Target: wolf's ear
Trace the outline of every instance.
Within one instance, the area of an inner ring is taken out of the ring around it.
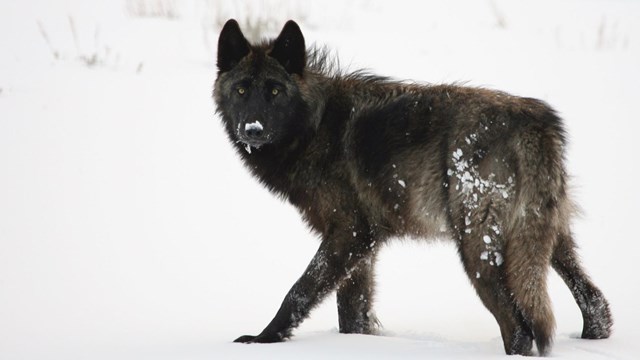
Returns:
[[[250,46],[248,42],[241,31],[239,26],[236,20],[230,19],[225,24],[220,34],[218,43],[217,64],[218,68],[221,73],[231,70],[234,66],[238,64],[242,58],[249,54],[250,50]]]
[[[284,26],[281,32],[274,42],[273,48],[269,55],[279,61],[289,73],[302,75],[306,62],[306,50],[304,37],[297,23],[290,19]]]

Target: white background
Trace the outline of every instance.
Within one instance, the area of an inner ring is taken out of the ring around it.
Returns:
[[[640,53],[640,1],[388,1],[319,2],[267,1],[239,2],[147,0],[111,1],[2,1],[0,12],[0,359],[51,359],[448,358],[502,358],[504,354],[497,324],[479,301],[463,273],[451,243],[400,241],[383,249],[378,268],[377,313],[384,326],[384,336],[338,335],[335,296],[326,300],[297,331],[290,342],[267,345],[231,344],[238,335],[259,333],[275,313],[284,295],[306,266],[319,244],[292,208],[264,190],[242,166],[223,133],[211,99],[217,36],[224,20],[234,16],[244,24],[264,24],[263,36],[274,36],[288,18],[298,19],[309,43],[325,44],[336,50],[344,67],[369,69],[383,75],[435,83],[460,81],[542,99],[554,106],[566,121],[570,143],[567,159],[576,198],[584,210],[574,227],[586,268],[609,299],[616,322],[613,338],[596,342],[576,339],[582,327],[580,313],[567,289],[553,273],[549,285],[558,325],[553,357],[579,359],[633,359],[639,352],[638,268],[640,199],[638,161]]]

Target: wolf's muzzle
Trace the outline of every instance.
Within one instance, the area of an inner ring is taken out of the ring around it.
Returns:
[[[245,123],[243,128],[239,128],[239,140],[246,144],[256,147],[258,147],[262,145],[268,141],[267,135],[261,122],[256,120],[256,121],[249,123]]]

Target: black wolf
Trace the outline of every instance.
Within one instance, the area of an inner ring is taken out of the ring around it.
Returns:
[[[359,72],[344,74],[334,67],[323,49],[307,49],[299,25],[289,20],[275,40],[250,45],[235,20],[229,20],[220,33],[217,57],[218,74],[214,87],[214,100],[229,137],[248,168],[269,190],[296,206],[307,223],[322,237],[320,247],[302,276],[289,291],[275,317],[258,336],[240,336],[235,342],[264,343],[284,341],[328,293],[337,290],[340,333],[375,334],[378,322],[371,308],[374,295],[374,264],[379,246],[392,237],[448,237],[455,241],[465,270],[482,301],[498,321],[507,354],[531,354],[534,339],[540,356],[549,352],[555,324],[546,288],[547,271],[550,264],[566,282],[582,312],[584,323],[582,338],[607,338],[611,333],[612,319],[606,299],[581,268],[569,225],[574,208],[567,195],[567,177],[564,165],[565,132],[560,117],[544,102],[496,91],[451,85],[424,85],[396,81]]]

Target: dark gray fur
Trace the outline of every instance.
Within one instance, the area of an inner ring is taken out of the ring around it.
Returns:
[[[449,237],[456,243],[464,268],[482,301],[498,321],[507,354],[531,354],[533,340],[541,356],[549,353],[555,324],[546,287],[547,270],[551,264],[566,282],[582,311],[584,321],[583,338],[607,338],[611,333],[612,320],[607,301],[581,268],[569,226],[574,207],[567,194],[567,176],[564,165],[565,134],[561,120],[545,102],[491,90],[451,85],[423,85],[395,81],[362,73],[341,74],[319,49],[306,49],[303,36],[296,22],[288,22],[277,39],[254,45],[248,43],[235,20],[230,20],[221,32],[218,50],[218,73],[213,94],[229,137],[246,165],[268,189],[296,206],[309,226],[322,236],[320,247],[305,272],[292,287],[273,320],[259,335],[239,337],[236,342],[278,342],[290,337],[294,328],[332,291],[337,291],[340,333],[374,334],[379,325],[371,307],[374,299],[373,271],[378,247],[390,239],[405,236],[420,238]]]

